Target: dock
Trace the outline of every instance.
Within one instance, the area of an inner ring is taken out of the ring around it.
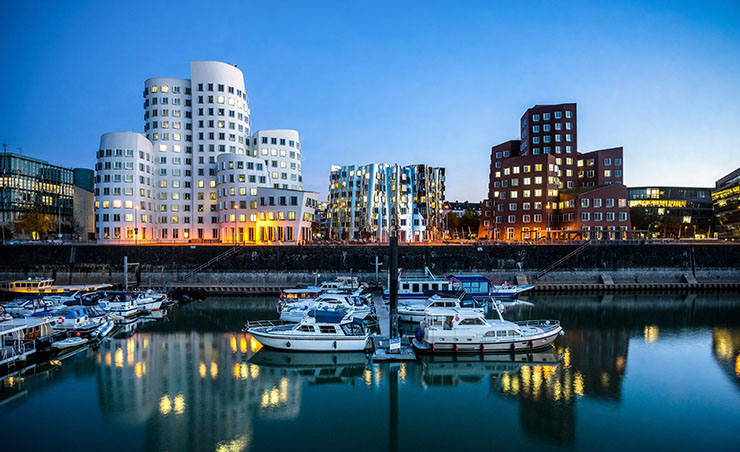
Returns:
[[[374,351],[372,356],[373,360],[378,362],[383,361],[415,361],[416,355],[409,343],[402,338],[399,352],[390,352],[390,314],[381,294],[374,294],[373,301],[378,322],[381,331],[380,335],[373,338]]]

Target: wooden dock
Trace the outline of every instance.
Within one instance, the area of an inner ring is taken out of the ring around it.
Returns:
[[[374,294],[373,299],[376,314],[381,331],[380,335],[373,338],[374,353],[373,354],[373,361],[414,361],[417,357],[409,344],[402,339],[399,352],[389,352],[390,322],[390,314],[381,294]]]

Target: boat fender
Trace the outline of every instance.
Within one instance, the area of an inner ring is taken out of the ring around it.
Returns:
[[[420,341],[423,339],[423,331],[419,328],[415,328],[414,335],[417,340]]]
[[[286,347],[290,348],[291,346],[291,342],[289,341],[286,342]]]
[[[533,341],[531,340],[530,339],[528,346],[529,344],[529,347],[530,349],[534,347]]]
[[[512,343],[510,347],[510,349],[512,353],[515,352],[516,348],[514,343]]]
[[[333,343],[333,347],[336,351],[337,347],[337,341],[334,341]]]

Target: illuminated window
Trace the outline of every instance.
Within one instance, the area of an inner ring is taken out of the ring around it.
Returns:
[[[121,208],[122,202],[119,200],[114,200],[113,203],[113,208]]]

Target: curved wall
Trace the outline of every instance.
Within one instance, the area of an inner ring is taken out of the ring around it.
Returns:
[[[151,142],[142,134],[131,132],[113,132],[102,135],[97,156],[95,183],[95,207],[96,235],[103,242],[108,240],[123,241],[150,240],[158,238],[157,212],[158,206],[156,198],[158,179],[156,173],[156,166],[153,162],[154,156]]]

